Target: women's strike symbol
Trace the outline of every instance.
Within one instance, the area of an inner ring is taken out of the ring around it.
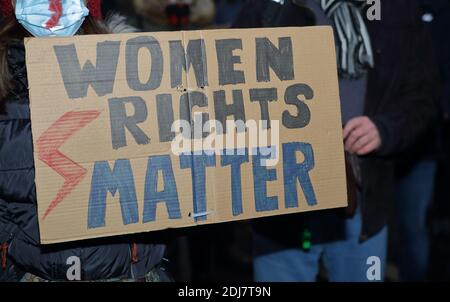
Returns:
[[[59,151],[60,147],[70,138],[76,133],[94,120],[100,115],[100,111],[91,110],[91,111],[68,112],[61,117],[49,128],[40,136],[36,143],[38,155],[38,158],[64,178],[64,184],[58,192],[56,196],[46,210],[43,219],[44,219],[63,201],[65,197],[69,195],[85,176],[87,172],[86,169],[70,159]]]

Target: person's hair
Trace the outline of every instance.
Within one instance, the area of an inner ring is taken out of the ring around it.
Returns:
[[[19,24],[15,18],[13,18],[0,27],[0,113],[4,113],[5,107],[5,102],[6,98],[14,88],[14,82],[9,70],[7,57],[8,53],[8,43],[12,40],[20,40],[31,35]],[[82,34],[104,34],[109,33],[109,31],[104,23],[90,16],[87,16],[83,24],[81,30]]]

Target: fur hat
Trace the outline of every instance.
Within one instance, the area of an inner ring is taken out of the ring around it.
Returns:
[[[168,24],[168,19],[166,13],[166,7],[171,4],[178,3],[190,4],[190,22],[197,25],[202,25],[207,24],[213,21],[215,14],[215,5],[213,0],[133,0],[133,4],[135,9],[138,14],[145,18],[149,18],[154,23],[163,25]]]

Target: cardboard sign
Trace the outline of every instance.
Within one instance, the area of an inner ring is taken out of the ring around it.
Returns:
[[[25,41],[29,86],[36,175],[36,182],[41,243],[45,244],[238,220],[347,206],[342,132],[335,51],[332,28],[326,27],[308,28],[294,28],[202,31],[79,36],[68,38],[30,38]]]

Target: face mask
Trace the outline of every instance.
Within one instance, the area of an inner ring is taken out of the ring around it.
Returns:
[[[75,35],[83,23],[86,16],[89,16],[89,11],[85,5],[83,0],[17,0],[15,12],[18,22],[34,36],[37,37],[71,36]]]

